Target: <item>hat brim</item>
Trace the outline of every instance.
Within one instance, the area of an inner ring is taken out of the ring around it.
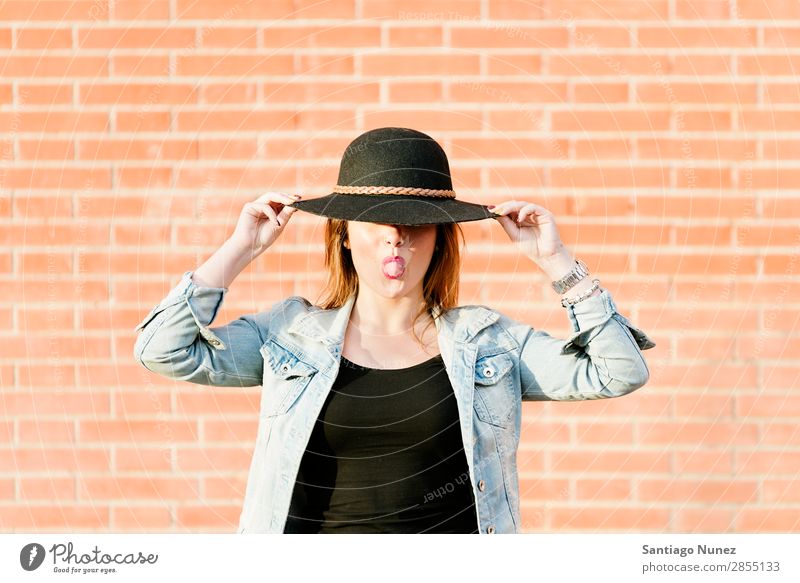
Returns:
[[[288,205],[316,215],[354,221],[404,225],[420,225],[465,222],[494,218],[496,215],[484,205],[466,202],[450,198],[436,198],[421,196],[399,195],[356,195],[333,193],[328,195],[312,199],[296,201]]]

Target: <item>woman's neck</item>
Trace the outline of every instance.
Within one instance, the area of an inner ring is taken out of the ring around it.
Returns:
[[[408,335],[414,328],[423,329],[432,319],[430,315],[423,316],[414,322],[424,302],[423,298],[417,297],[387,298],[375,295],[359,295],[354,305],[350,320],[363,334],[389,336]]]

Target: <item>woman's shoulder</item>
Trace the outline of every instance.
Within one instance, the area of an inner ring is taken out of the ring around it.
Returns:
[[[310,311],[316,311],[321,309],[302,296],[295,295],[280,299],[274,302],[268,307],[259,311],[242,315],[241,318],[249,323],[253,326],[261,331],[268,330],[271,326],[280,325],[289,325],[296,318]]]

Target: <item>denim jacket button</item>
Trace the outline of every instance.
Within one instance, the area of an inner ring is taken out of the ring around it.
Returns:
[[[492,377],[494,374],[494,370],[491,368],[487,367],[484,371],[484,375],[488,377]]]
[[[487,533],[490,534],[494,534],[495,532],[495,527],[492,525],[487,528]]]
[[[287,364],[283,364],[285,365],[282,365],[281,369],[283,372],[287,372],[289,370],[289,366]]]
[[[484,480],[480,480],[478,484],[478,487],[480,491],[484,491],[485,489],[485,484]]]

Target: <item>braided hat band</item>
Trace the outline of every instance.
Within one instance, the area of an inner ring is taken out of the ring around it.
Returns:
[[[337,219],[385,224],[416,225],[440,224],[473,221],[492,218],[494,214],[487,206],[457,199],[446,154],[440,145],[427,134],[410,128],[384,127],[365,132],[352,141],[343,154],[335,187],[326,196],[296,201],[290,206],[321,216]]]
[[[451,190],[435,189],[412,187],[382,186],[367,186],[361,187],[336,185],[332,190],[333,193],[344,194],[393,194],[445,198],[456,198],[455,191]]]

